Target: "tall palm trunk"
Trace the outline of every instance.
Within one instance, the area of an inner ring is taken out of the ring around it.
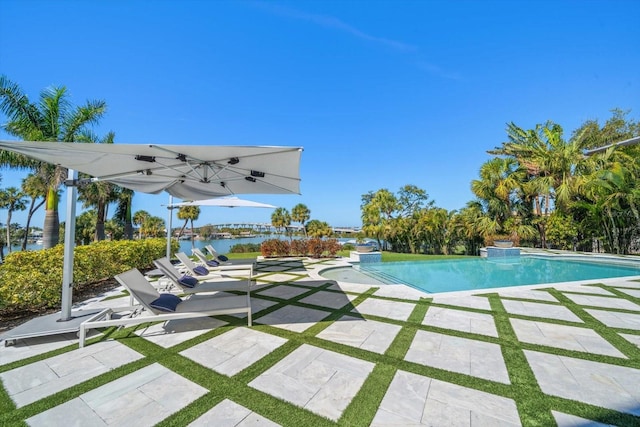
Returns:
[[[55,187],[50,187],[47,194],[45,215],[43,229],[43,248],[48,249],[56,246],[59,242],[59,229],[60,227],[58,211],[58,195]]]
[[[126,211],[124,225],[124,230],[125,238],[129,240],[133,240],[133,230],[132,217],[131,200],[130,198],[127,202],[126,207]]]
[[[8,253],[11,253],[11,240],[10,231],[11,227],[10,226],[11,222],[12,212],[10,208],[8,211],[7,217],[6,230],[6,236]]]
[[[37,205],[35,204],[36,200],[37,199],[32,199],[31,204],[28,215],[27,214],[26,224],[25,226],[26,232],[23,239],[22,248],[23,252],[26,248],[28,241],[30,227],[30,223],[34,213],[41,207],[45,200],[41,200]]]
[[[99,202],[97,208],[97,218],[96,222],[95,241],[101,241],[105,240],[105,228],[106,206],[104,202]]]
[[[191,241],[192,251],[195,247],[194,237],[193,228],[193,219],[190,220],[191,228],[190,226],[191,232]]]

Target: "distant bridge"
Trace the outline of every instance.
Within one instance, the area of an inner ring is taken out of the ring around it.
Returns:
[[[206,224],[219,229],[225,228],[238,229],[249,229],[257,231],[278,231],[277,227],[270,223],[250,223],[244,222],[242,223],[232,223],[210,224]],[[356,233],[360,231],[360,227],[331,227],[335,233],[347,234]],[[287,227],[293,230],[302,230],[304,226],[297,224],[292,224]]]

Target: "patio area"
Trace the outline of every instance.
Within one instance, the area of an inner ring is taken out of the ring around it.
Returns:
[[[129,426],[168,425],[215,426],[463,426],[558,425],[563,426],[640,425],[640,282],[622,279],[557,285],[535,289],[525,287],[494,289],[482,292],[427,294],[402,285],[381,286],[341,283],[319,278],[317,271],[341,260],[288,259],[261,261],[254,270],[257,282],[252,291],[253,326],[249,329],[241,316],[176,320],[96,333],[85,348],[79,349],[76,334],[20,340],[13,346],[0,346],[0,425],[63,426],[108,425]],[[128,297],[119,289],[82,304],[84,308],[127,306]]]

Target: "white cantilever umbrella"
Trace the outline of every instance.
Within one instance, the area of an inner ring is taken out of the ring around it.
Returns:
[[[73,251],[75,227],[75,206],[77,179],[77,171],[85,173],[97,180],[107,181],[135,191],[154,194],[165,192],[184,200],[198,200],[237,194],[300,194],[299,169],[302,147],[252,146],[176,145],[134,144],[106,144],[29,141],[0,141],[0,152],[6,150],[69,169],[69,180],[65,183],[70,187],[67,196],[67,214],[65,232],[65,251],[63,271],[61,322],[71,321]],[[36,332],[13,337],[40,336],[62,332]]]
[[[223,197],[203,200],[199,200],[176,203],[169,205],[170,208],[173,208],[185,206],[198,206],[231,207],[229,208],[238,207],[272,208],[276,208],[276,206],[243,199],[234,196],[232,197]]]
[[[224,207],[232,208],[241,207],[264,208],[274,209],[277,207],[273,205],[242,199],[234,196],[232,197],[222,197],[210,199],[190,201],[178,203],[171,203],[168,205],[169,211],[169,218],[167,230],[167,258],[170,258],[170,244],[169,244],[171,236],[172,220],[171,210],[178,207],[186,206]]]
[[[185,145],[119,144],[66,143],[52,142],[22,142],[0,141],[0,150],[9,150],[42,161],[82,172],[103,181],[108,181],[126,188],[146,193],[159,194],[165,191],[175,197],[185,200],[197,200],[239,194],[299,194],[299,165],[302,148],[296,147]]]

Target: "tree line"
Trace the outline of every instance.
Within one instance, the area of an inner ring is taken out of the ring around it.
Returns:
[[[396,193],[383,189],[363,195],[361,206],[363,229],[368,236],[376,238],[380,244],[387,242],[396,252],[444,254],[455,253],[478,254],[480,247],[499,239],[509,239],[520,245],[539,247],[626,254],[638,251],[640,242],[640,187],[640,145],[612,147],[590,156],[589,151],[640,135],[640,123],[628,117],[629,112],[615,109],[609,119],[601,126],[597,120],[587,120],[566,139],[560,124],[549,121],[526,130],[510,122],[506,127],[507,141],[487,152],[494,156],[480,166],[478,178],[473,180],[470,185],[475,198],[459,210],[450,211],[437,207],[424,190],[408,184]]]

